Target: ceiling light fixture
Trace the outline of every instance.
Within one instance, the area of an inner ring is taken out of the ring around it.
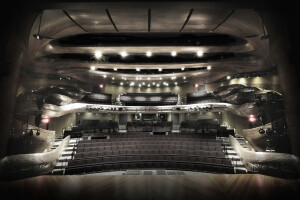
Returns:
[[[136,71],[140,71],[140,69],[138,68],[136,68]]]
[[[176,85],[177,85],[177,82],[173,83]]]
[[[103,75],[104,78],[108,77],[106,76],[108,75]]]
[[[116,78],[112,77],[112,81],[113,80]]]
[[[162,70],[162,68],[160,68],[157,70],[161,72]]]
[[[185,80],[186,78],[184,75],[183,79]]]
[[[180,69],[183,71],[186,69],[183,67]]]
[[[202,57],[203,55],[203,51],[198,51],[197,54],[198,57]]]
[[[101,59],[102,57],[102,52],[100,51],[95,51],[94,55],[96,59]]]
[[[114,67],[114,71],[117,71],[119,69],[115,68]]]
[[[211,66],[207,66],[207,70],[211,70]]]
[[[93,72],[96,68],[95,66],[91,66],[90,68]]]
[[[152,56],[152,52],[151,51],[147,51],[146,54],[147,57],[151,57]]]
[[[123,82],[121,82],[120,85],[123,86]]]
[[[225,77],[229,80],[230,78],[231,80],[231,76],[230,76]]]
[[[121,57],[125,58],[126,57],[128,56],[127,52],[123,51],[121,52],[120,53]]]
[[[172,51],[171,54],[171,56],[175,57],[177,54],[177,52],[176,51]]]

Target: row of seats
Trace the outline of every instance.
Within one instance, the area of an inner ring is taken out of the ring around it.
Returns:
[[[167,142],[195,142],[193,141],[202,142],[206,142],[221,143],[221,141],[220,140],[212,139],[193,138],[184,138],[166,137],[160,137],[154,136],[156,137],[148,137],[130,138],[122,138],[110,137],[110,139],[109,140],[105,139],[90,139],[92,140],[84,139],[79,142],[85,143],[102,142],[107,142],[107,143],[116,141],[125,142],[130,142],[134,141],[141,142],[141,141],[146,142],[154,142],[152,141],[158,142],[162,141]]]
[[[197,141],[193,140],[189,141],[176,141],[172,140],[160,141],[148,141],[144,140],[136,141],[131,141],[111,140],[100,140],[102,139],[97,140],[97,141],[93,139],[94,140],[83,140],[78,142],[79,147],[80,146],[86,144],[84,145],[92,144],[90,145],[95,144],[99,146],[108,146],[117,145],[121,146],[128,145],[150,145],[154,144],[161,145],[185,145],[192,146],[190,145],[203,146],[210,146],[215,145],[213,146],[219,145],[219,147],[222,143],[222,141]]]
[[[180,149],[168,149],[164,150],[158,149],[151,150],[147,149],[148,150],[130,149],[126,149],[122,150],[116,150],[92,151],[91,150],[87,151],[81,151],[75,154],[75,158],[84,157],[91,157],[107,155],[134,155],[147,154],[176,155],[200,155],[205,156],[220,157],[224,158],[226,156],[225,155],[223,151],[205,151],[197,150],[191,151]]]
[[[144,154],[142,155],[133,155],[111,156],[102,156],[91,158],[76,159],[69,162],[68,165],[69,167],[73,166],[89,164],[95,164],[107,162],[124,162],[145,161],[150,161],[152,162],[159,161],[163,162],[164,161],[187,162],[198,163],[204,163],[221,165],[226,166],[232,166],[231,161],[225,158],[218,158],[206,156],[195,156],[187,155],[189,156],[171,155],[150,155]]]
[[[96,146],[98,145],[92,146],[88,144],[85,144],[85,146],[78,146],[76,151],[78,152],[89,151],[95,151],[114,150],[134,149],[142,150],[153,149],[159,150],[174,149],[181,149],[192,150],[213,151],[221,151],[224,149],[220,146],[199,146],[193,145],[189,146],[185,145],[130,145],[120,146],[115,145],[111,146]]]
[[[103,163],[85,164],[80,166],[68,167],[65,170],[65,175],[88,173],[108,171],[122,170],[133,169],[158,169],[162,168],[168,170],[186,170],[191,171],[212,172],[217,173],[234,174],[234,168],[231,166],[226,166],[219,164],[212,164],[206,163],[192,162],[186,163],[188,162],[166,161],[137,161],[133,162],[119,162]]]

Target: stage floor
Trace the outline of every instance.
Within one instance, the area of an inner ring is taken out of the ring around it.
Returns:
[[[226,199],[236,199],[240,200],[249,199],[253,200],[260,199],[300,199],[300,179],[295,180],[291,180],[272,177],[254,174],[232,175],[201,174],[193,175],[174,175],[170,176],[162,175],[154,175],[150,176],[144,175],[104,175],[94,174],[96,175],[43,176],[8,182],[0,182],[0,187],[1,197],[7,199],[12,200],[17,199],[21,200],[28,199],[37,199],[41,200],[54,199],[106,199],[118,199],[122,200],[129,199],[139,199],[143,200],[150,199],[158,199],[156,200],[168,199],[172,200],[179,199],[187,200],[198,199],[215,199],[219,200]]]

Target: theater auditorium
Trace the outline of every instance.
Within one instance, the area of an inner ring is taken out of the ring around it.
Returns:
[[[12,199],[204,199],[300,199],[300,139],[299,70],[296,65],[295,26],[297,19],[287,4],[276,4],[270,1],[147,1],[70,1],[66,0],[13,2],[4,7],[1,17],[3,27],[1,39],[0,168],[0,195]]]

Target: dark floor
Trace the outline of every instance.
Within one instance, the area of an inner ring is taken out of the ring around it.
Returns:
[[[97,175],[50,176],[42,176],[11,182],[0,182],[0,187],[1,197],[7,197],[4,199],[37,199],[41,200],[52,199],[123,199],[144,199],[184,199],[188,200],[193,199],[240,199],[238,200],[249,199],[253,200],[260,199],[300,199],[300,179],[296,180],[289,180],[260,175],[251,175],[247,174],[243,175],[221,175],[211,174],[162,176],[158,175],[152,176],[135,175],[125,176]]]

